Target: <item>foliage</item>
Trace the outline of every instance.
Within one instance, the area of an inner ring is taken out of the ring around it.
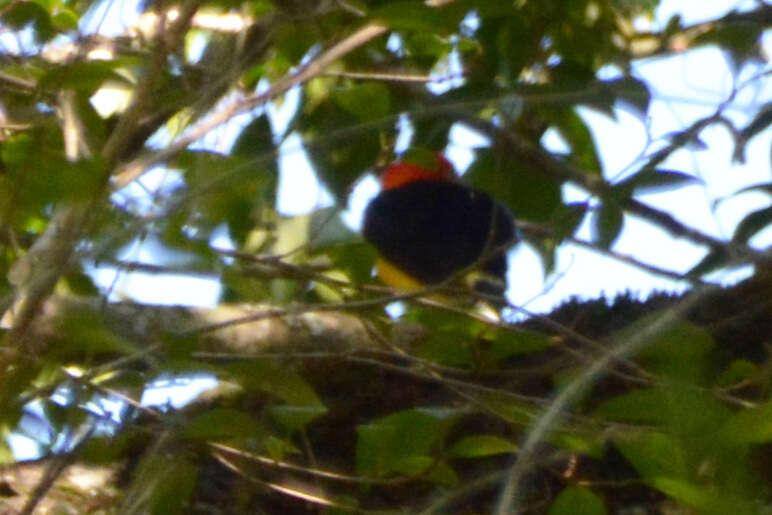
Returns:
[[[772,18],[767,4],[688,27],[676,16],[659,33],[638,32],[633,21],[657,7],[649,0],[550,1],[282,0],[143,2],[138,22],[117,35],[95,32],[105,2],[10,0],[2,4],[3,49],[0,55],[0,238],[0,282],[5,308],[0,384],[0,429],[35,440],[54,478],[73,462],[121,467],[119,496],[100,501],[105,512],[201,513],[273,513],[313,509],[325,512],[509,512],[514,502],[522,512],[596,514],[677,506],[703,513],[761,513],[770,506],[770,358],[763,342],[770,335],[769,253],[754,247],[753,238],[772,227],[772,207],[751,211],[723,241],[643,201],[645,193],[700,184],[700,179],[664,163],[669,156],[699,144],[701,131],[718,125],[732,132],[736,162],[772,122],[769,102],[739,125],[724,110],[743,85],[712,113],[648,149],[626,177],[609,179],[580,106],[614,117],[621,106],[645,118],[655,92],[632,72],[634,62],[707,46],[722,48],[736,71],[766,60],[758,45]],[[370,276],[375,254],[339,217],[360,178],[398,157],[395,143],[412,128],[411,146],[441,152],[459,125],[483,134],[489,142],[477,149],[463,180],[492,194],[515,213],[523,241],[540,253],[546,273],[553,273],[557,249],[588,219],[595,239],[583,244],[653,272],[692,282],[690,297],[583,325],[576,314],[520,325],[488,319],[477,311],[472,294],[451,287],[427,297],[396,297]],[[222,306],[192,313],[199,322],[183,329],[166,307],[150,307],[158,317],[114,316],[104,305],[52,312],[54,294],[96,301],[110,294],[92,273],[106,267],[220,280]],[[631,215],[705,248],[705,258],[687,274],[658,269],[615,254],[613,245]],[[305,154],[334,205],[290,217],[276,207],[283,152]],[[154,383],[216,376],[219,387],[183,409],[142,406],[139,399]],[[704,282],[709,272],[751,263],[757,275],[737,297],[709,291]],[[152,264],[126,262],[126,247],[150,241],[159,249]],[[588,201],[568,204],[561,193],[567,183],[587,191]],[[25,506],[31,513],[53,483],[42,478]],[[551,152],[541,143],[549,130],[559,134],[568,151]],[[399,321],[383,316],[384,305],[402,299],[407,313]],[[736,192],[771,195],[772,181]],[[210,143],[227,132],[239,134],[231,146]],[[317,316],[296,327],[286,320],[302,313]],[[11,467],[16,462],[5,440],[0,456]],[[319,328],[333,319],[339,324],[333,337]],[[598,79],[601,69],[617,71],[614,79]],[[217,244],[225,233],[234,251]],[[283,127],[272,112],[288,112]],[[748,82],[767,79],[768,69]],[[528,465],[529,479],[517,476]]]

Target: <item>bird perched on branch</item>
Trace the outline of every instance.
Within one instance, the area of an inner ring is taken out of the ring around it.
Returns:
[[[443,155],[418,152],[388,166],[381,176],[381,191],[368,205],[364,215],[363,234],[365,239],[377,248],[380,256],[376,264],[378,275],[386,283],[401,290],[414,291],[424,286],[440,284],[449,280],[471,275],[475,289],[488,294],[503,295],[506,288],[507,262],[505,252],[516,240],[512,216],[508,210],[485,193],[458,182],[453,166]]]

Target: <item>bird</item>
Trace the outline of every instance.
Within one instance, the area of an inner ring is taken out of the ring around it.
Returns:
[[[378,277],[385,283],[399,290],[410,292],[429,286],[439,285],[466,276],[476,291],[502,297],[506,288],[507,259],[505,250],[516,243],[516,233],[513,218],[508,209],[496,201],[488,194],[460,182],[450,161],[440,153],[417,152],[387,166],[380,177],[381,192],[368,203],[364,213],[362,234],[365,240],[374,246],[379,254],[375,266]]]

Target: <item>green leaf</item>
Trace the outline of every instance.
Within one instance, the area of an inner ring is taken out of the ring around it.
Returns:
[[[388,88],[384,84],[375,82],[367,82],[369,83],[356,84],[346,89],[336,91],[334,95],[335,101],[345,110],[356,117],[363,122],[380,119],[391,113],[390,103],[390,93]]]
[[[709,486],[685,479],[666,477],[656,477],[649,480],[650,484],[670,497],[681,503],[696,509],[700,513],[712,515],[720,515],[731,513],[754,515],[759,513],[760,506],[756,503],[735,496],[719,487]]]
[[[537,352],[545,349],[554,345],[557,341],[554,337],[534,331],[524,330],[519,331],[503,330],[498,330],[491,334],[486,336],[486,340],[490,340],[490,346],[483,350],[481,360],[485,363],[492,364],[496,364],[510,357]]]
[[[605,515],[607,512],[602,499],[590,490],[586,488],[571,486],[566,488],[560,493],[551,506],[549,511],[549,515]]]
[[[101,87],[105,82],[110,81],[130,85],[129,81],[113,69],[120,63],[114,63],[110,61],[96,60],[80,61],[58,66],[47,73],[40,79],[39,84],[40,88],[56,91],[64,89],[70,89],[84,91],[92,93]]]
[[[654,431],[632,431],[621,434],[614,437],[614,444],[621,453],[646,481],[659,477],[687,477],[687,470],[684,460],[683,449],[675,439],[669,435]]]
[[[704,184],[702,180],[696,177],[680,172],[672,170],[645,168],[617,184],[613,186],[613,190],[620,193],[625,196],[632,194],[647,194],[673,190],[682,187],[694,184]]]
[[[645,82],[631,77],[624,77],[624,78],[608,81],[604,83],[605,87],[612,91],[618,98],[627,102],[634,107],[639,113],[639,117],[644,117],[648,111],[648,109],[651,99],[651,94]]]
[[[223,369],[245,388],[270,394],[290,405],[323,408],[325,407],[315,392],[297,372],[285,365],[280,365],[263,360],[255,360],[251,362],[239,363],[225,367]]]
[[[187,458],[178,456],[170,460],[166,457],[159,457],[159,469],[154,472],[159,476],[150,493],[151,511],[152,515],[168,515],[189,512],[187,505],[197,481],[198,473],[198,465]]]
[[[560,186],[538,170],[530,168],[528,164],[513,160],[510,156],[501,154],[490,148],[476,150],[476,158],[463,178],[473,186],[487,192],[499,201],[510,207],[514,216],[518,219],[531,220],[537,222],[549,221],[562,205]]]
[[[327,412],[326,408],[322,406],[271,406],[269,412],[275,421],[287,431],[292,432],[303,429],[313,421]]]
[[[721,23],[715,24],[707,31],[697,36],[694,41],[695,45],[713,44],[726,51],[730,61],[730,65],[736,74],[747,59],[754,57],[759,57],[758,44],[761,34],[766,27],[763,23],[752,21],[734,21],[730,23]]]
[[[136,345],[115,333],[108,325],[99,312],[86,308],[72,307],[59,313],[53,322],[55,330],[57,344],[50,347],[49,359],[65,359],[86,354],[99,355],[116,353],[123,354],[133,354],[139,351]]]
[[[395,413],[358,427],[357,454],[357,472],[370,477],[383,477],[396,473],[408,472],[407,466],[412,464],[412,472],[416,471],[417,466],[426,463],[426,459],[440,450],[447,433],[461,415],[459,411],[446,408],[417,408]]]
[[[78,15],[75,11],[59,6],[56,13],[51,18],[53,25],[58,29],[66,31],[76,29],[79,21]]]
[[[30,25],[34,29],[33,34],[37,42],[45,42],[52,38],[56,33],[49,14],[46,9],[34,2],[30,1],[18,1],[14,2],[9,2],[3,10],[2,18],[4,24],[13,29],[20,30]]]
[[[186,438],[203,441],[220,439],[241,438],[258,438],[263,432],[259,423],[250,415],[244,412],[227,408],[213,408],[199,415],[186,422],[182,433]]]
[[[593,238],[602,248],[610,248],[621,232],[623,227],[624,218],[622,209],[616,203],[609,201],[604,201],[600,208],[595,211],[592,221]]]
[[[255,121],[243,131],[234,146],[234,155],[228,157],[204,151],[188,151],[179,156],[173,164],[183,170],[188,192],[187,212],[181,210],[177,212],[179,229],[168,235],[172,238],[182,236],[185,232],[182,228],[191,224],[196,228],[198,239],[208,239],[214,229],[223,223],[227,222],[230,235],[240,245],[246,241],[252,230],[260,227],[264,223],[275,203],[275,197],[278,180],[278,171],[275,155],[266,148],[272,148],[271,140],[265,141],[259,138],[265,135],[261,122]],[[190,238],[184,238],[177,243],[184,245]],[[167,238],[166,243],[174,243]]]
[[[570,161],[592,175],[598,176],[602,176],[602,165],[597,153],[597,149],[591,133],[585,121],[572,109],[562,109],[552,116],[547,117],[555,121],[557,130],[570,146]]]
[[[747,243],[754,235],[772,225],[772,206],[771,206],[754,211],[749,214],[740,222],[735,230],[733,237],[733,242]]]
[[[721,373],[716,380],[715,385],[721,388],[727,388],[735,385],[743,381],[759,377],[762,372],[758,365],[750,361],[743,359],[735,359],[726,370]]]
[[[458,458],[477,458],[501,454],[508,454],[513,453],[517,450],[517,446],[508,440],[498,436],[492,435],[476,435],[465,437],[454,443],[448,451],[451,456]]]
[[[676,322],[665,330],[640,352],[639,356],[644,362],[647,370],[671,379],[696,384],[708,385],[715,372],[712,369],[711,356],[715,343],[711,335],[707,330],[688,322]],[[649,316],[630,326],[628,334],[633,334],[650,323],[660,314]]]
[[[441,33],[448,33],[456,30],[467,10],[465,5],[454,5],[455,3],[444,4],[441,8],[428,6],[423,2],[405,0],[387,2],[384,6],[371,11],[372,18],[385,21],[392,29],[421,32],[432,34]]]
[[[770,126],[772,123],[772,102],[768,102],[758,111],[751,122],[736,135],[736,146],[733,155],[733,160],[736,162],[745,163],[745,149],[747,142]]]
[[[772,402],[768,402],[757,408],[745,408],[733,415],[721,429],[723,439],[734,444],[761,443],[767,443],[772,441]]]
[[[669,414],[662,408],[669,403],[668,395],[663,389],[657,388],[634,390],[615,397],[602,403],[595,411],[596,415],[614,420],[654,424],[663,424],[669,420]]]
[[[312,212],[309,227],[310,238],[313,249],[315,250],[327,248],[334,245],[347,244],[361,241],[361,237],[345,225],[341,217],[342,209],[335,207],[329,207],[316,210]]]

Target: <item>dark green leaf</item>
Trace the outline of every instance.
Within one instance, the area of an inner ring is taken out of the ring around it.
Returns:
[[[110,61],[92,60],[93,61],[77,62],[54,68],[44,75],[38,83],[41,88],[57,91],[63,89],[70,89],[94,92],[106,82],[110,81],[129,85],[127,79],[113,70],[117,64]]]
[[[381,477],[400,472],[405,473],[409,467],[414,472],[422,472],[425,468],[415,466],[427,464],[427,458],[440,450],[446,434],[460,416],[458,411],[446,408],[417,408],[395,413],[358,427],[357,456],[357,469],[359,473],[372,477]]]
[[[355,84],[349,88],[336,91],[334,95],[335,101],[345,110],[356,117],[363,122],[374,120],[387,116],[390,112],[390,94],[389,90],[385,85],[375,82],[367,82],[369,83]]]
[[[745,148],[748,141],[763,131],[772,124],[772,102],[768,102],[757,112],[753,120],[744,128],[740,131],[736,138],[736,146],[733,155],[733,160],[736,162],[745,163]]]
[[[601,247],[608,248],[612,245],[622,231],[624,219],[623,212],[619,206],[613,202],[605,201],[595,213],[592,222],[593,238]]]
[[[585,488],[572,486],[566,488],[560,493],[551,506],[549,511],[549,515],[604,515],[607,513],[602,499],[590,490]]]
[[[555,121],[557,130],[570,146],[570,160],[584,171],[592,175],[601,176],[602,172],[602,167],[592,135],[584,120],[572,109],[561,109],[549,118]]]
[[[287,366],[282,366],[263,360],[256,360],[251,362],[238,363],[225,368],[229,374],[247,389],[259,391],[270,394],[290,405],[323,408],[320,399],[306,381],[296,372]]]
[[[731,262],[731,258],[729,254],[722,249],[715,249],[708,252],[703,259],[687,272],[687,276],[692,277],[700,277],[727,265]]]
[[[157,475],[150,491],[151,514],[156,515],[168,515],[189,513],[188,502],[195,486],[198,475],[198,465],[191,460],[180,456],[169,460],[169,458],[158,456],[159,465],[157,469],[152,472]]]
[[[371,14],[373,18],[384,20],[392,29],[422,32],[427,33],[446,33],[456,30],[466,12],[466,8],[462,5],[454,5],[455,3],[444,4],[442,8],[431,7],[422,2],[406,0],[388,2],[382,7],[373,10]]]
[[[660,477],[684,477],[688,474],[683,457],[683,448],[670,436],[661,432],[651,431],[632,431],[617,435],[614,441],[616,447],[645,480]]]
[[[515,162],[510,156],[497,153],[492,149],[486,148],[477,150],[476,159],[471,165],[464,177],[471,185],[489,193],[498,200],[511,208],[514,218],[538,222],[550,220],[562,204],[560,187],[557,183],[549,179],[540,171],[529,168],[527,164]]]
[[[211,440],[237,438],[258,438],[263,433],[260,425],[252,416],[244,412],[226,408],[214,408],[187,421],[184,426],[183,435],[189,439],[206,441]]]
[[[617,98],[626,102],[633,106],[638,112],[639,116],[642,118],[646,116],[651,99],[651,95],[647,86],[643,81],[630,77],[626,77],[604,83],[607,88],[614,92]]]
[[[51,19],[48,12],[40,5],[36,2],[23,0],[9,3],[3,10],[2,16],[3,23],[16,30],[20,30],[30,25],[34,30],[33,34],[38,42],[45,42],[52,38],[55,34],[55,30]]]
[[[738,225],[733,236],[733,241],[736,242],[746,243],[757,233],[769,227],[772,223],[772,206],[771,206],[754,211],[747,215]]]
[[[722,435],[724,440],[736,444],[759,443],[767,443],[772,441],[772,402],[768,402],[757,408],[745,408],[734,414],[721,429]]]
[[[292,432],[303,429],[311,422],[327,412],[326,408],[322,406],[271,406],[270,413],[276,422],[288,432]]]
[[[765,27],[763,23],[747,21],[735,21],[731,23],[717,24],[695,38],[695,44],[713,44],[726,51],[731,59],[730,63],[735,73],[740,69],[746,60],[755,57],[759,57],[758,44],[761,34]]]
[[[458,458],[477,458],[501,454],[508,454],[513,453],[517,450],[517,446],[508,440],[498,436],[492,435],[476,435],[465,437],[454,443],[448,451],[451,456]]]
[[[634,194],[643,194],[656,193],[673,190],[682,187],[694,184],[703,184],[702,180],[696,177],[680,172],[671,170],[645,168],[613,186],[613,190],[623,195]]]
[[[513,356],[537,352],[545,349],[557,343],[556,339],[548,335],[533,331],[524,330],[518,331],[501,330],[485,336],[486,340],[490,339],[490,345],[483,351],[482,358],[483,362],[494,364]]]

